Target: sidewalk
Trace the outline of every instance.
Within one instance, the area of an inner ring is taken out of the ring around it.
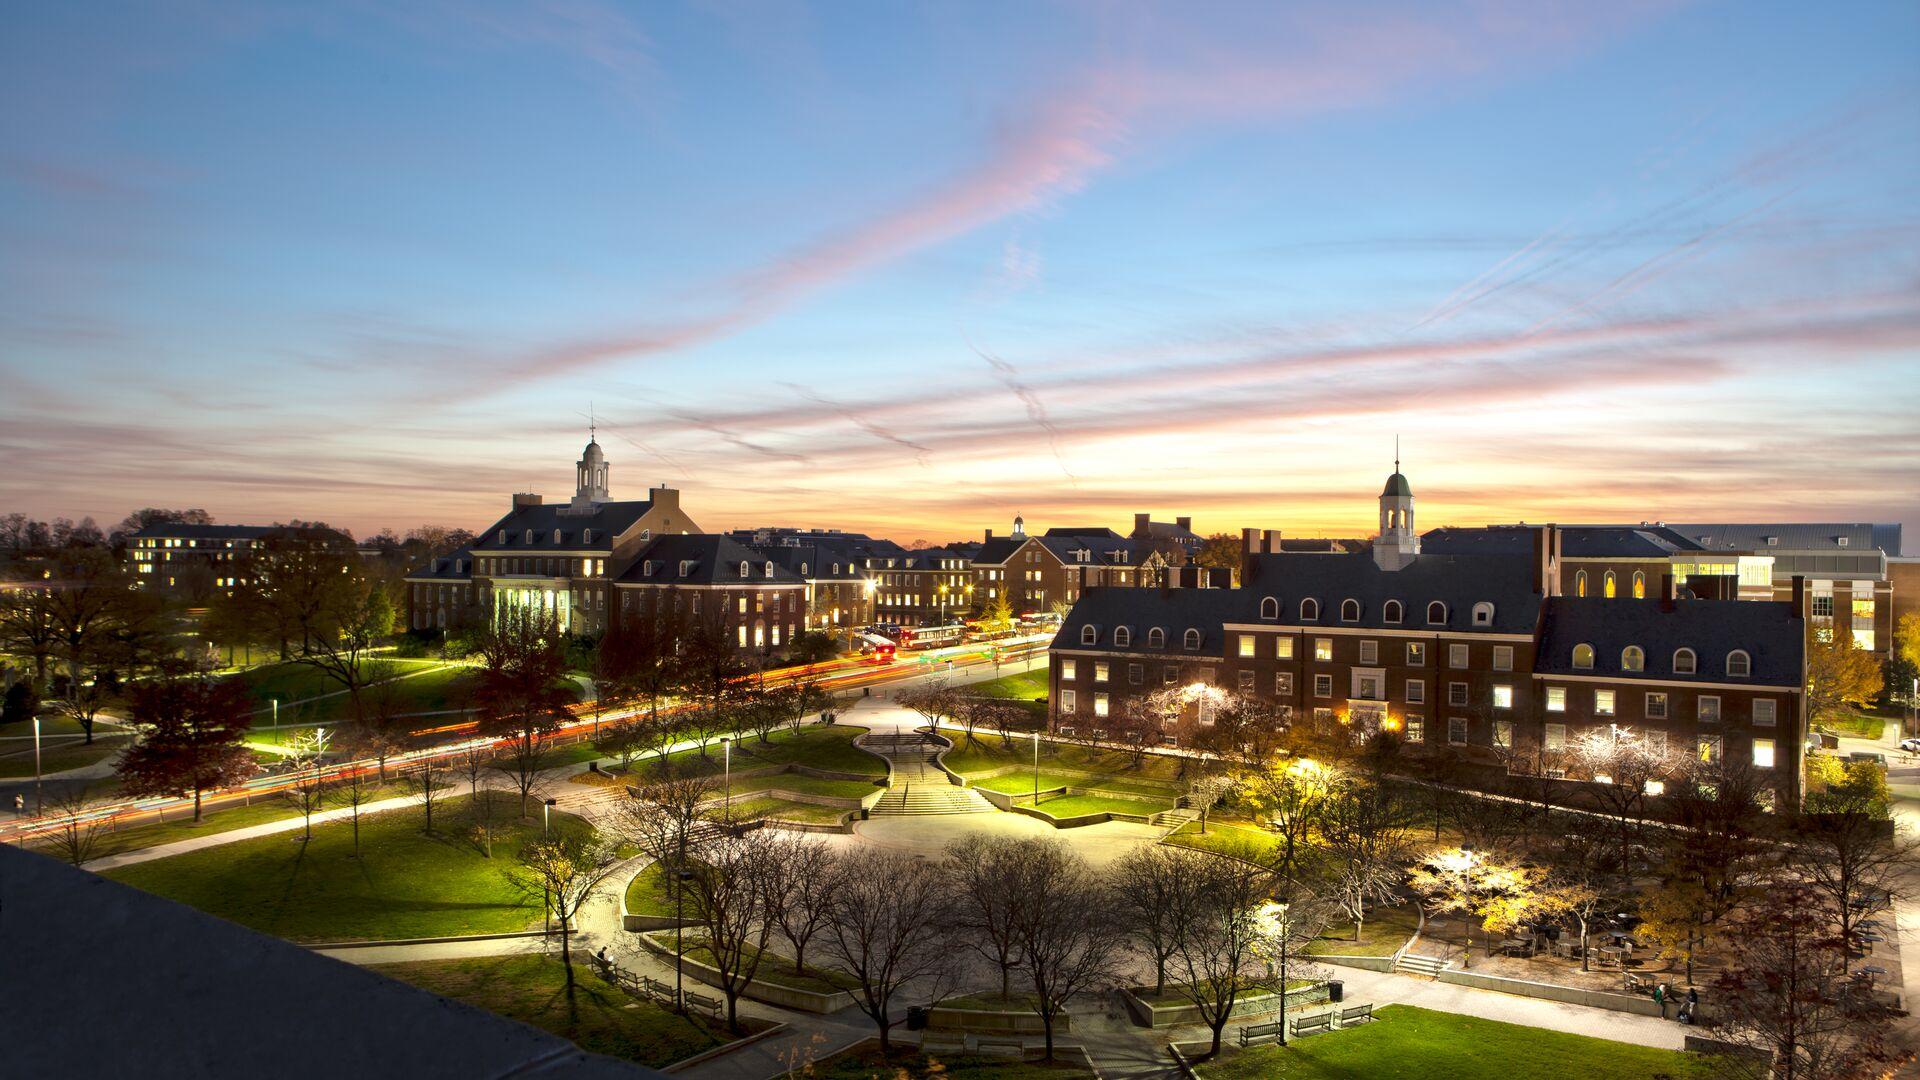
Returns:
[[[1326,965],[1335,978],[1345,983],[1347,1003],[1402,1004],[1658,1048],[1677,1050],[1683,1048],[1685,1035],[1700,1030],[1669,1020],[1447,984],[1412,975],[1376,972]]]

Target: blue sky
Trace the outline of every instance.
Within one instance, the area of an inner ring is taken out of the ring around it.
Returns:
[[[1363,534],[1398,433],[1426,524],[1525,519],[1920,519],[1920,9],[1900,3],[1624,5],[633,4],[543,3],[15,5],[0,22],[0,509],[117,519],[136,505],[204,505],[224,521],[319,517],[359,530],[489,522],[511,489],[564,493],[591,406],[621,495],[669,480],[707,528],[776,523],[863,528],[905,540],[962,538],[1023,513],[1035,523],[1192,514],[1201,528]]]

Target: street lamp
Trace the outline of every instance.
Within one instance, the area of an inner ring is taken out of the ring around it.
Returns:
[[[44,813],[42,786],[41,729],[41,719],[36,714],[33,718],[35,791],[36,816]]]
[[[1287,937],[1288,933],[1287,920],[1290,904],[1290,898],[1284,895],[1277,898],[1280,954],[1279,977],[1280,1015],[1279,1044],[1284,1047],[1287,1043],[1286,1018],[1288,984],[1287,971]]]
[[[723,748],[723,820],[729,827],[731,823],[730,812],[730,761],[731,737],[722,735],[721,740]]]
[[[550,818],[551,810],[557,803],[557,798],[548,798],[543,801],[543,836],[547,835],[550,831]]]
[[[685,868],[684,831],[682,833],[681,865],[676,874],[675,901],[676,908],[675,929],[676,942],[675,953],[676,982],[675,987],[675,1007],[684,1013],[685,1001],[683,987],[683,955],[682,930],[684,925],[683,908],[683,900],[686,882],[691,879],[691,872]]]
[[[1033,806],[1037,809],[1038,804],[1039,782],[1040,732],[1036,730],[1032,733],[1033,747],[1033,766],[1034,770],[1033,791]]]

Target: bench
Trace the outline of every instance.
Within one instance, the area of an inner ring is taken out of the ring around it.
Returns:
[[[1295,1018],[1291,1022],[1290,1032],[1295,1037],[1332,1030],[1333,1013],[1328,1012]]]
[[[684,994],[684,999],[688,1007],[702,1010],[717,1018],[721,1015],[723,1004],[720,999],[689,991]]]
[[[658,1000],[671,1003],[674,995],[673,986],[646,976],[640,976],[641,987],[646,994]]]
[[[1369,1002],[1354,1006],[1340,1009],[1338,1016],[1338,1026],[1345,1027],[1353,1023],[1372,1021],[1373,1017],[1373,1003]]]
[[[983,1037],[974,1041],[974,1052],[985,1054],[1009,1055],[1024,1058],[1026,1053],[1026,1046],[1024,1040],[1016,1038],[991,1038]]]
[[[1283,1025],[1277,1021],[1267,1023],[1246,1025],[1241,1028],[1238,1035],[1239,1044],[1243,1049],[1260,1042],[1279,1037]]]

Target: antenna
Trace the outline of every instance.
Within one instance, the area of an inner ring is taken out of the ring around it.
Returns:
[[[1396,433],[1395,444],[1394,470],[1397,474],[1400,470],[1399,436]]]
[[[590,441],[597,441],[597,422],[594,415],[594,407],[590,398],[589,420],[590,422]]]

